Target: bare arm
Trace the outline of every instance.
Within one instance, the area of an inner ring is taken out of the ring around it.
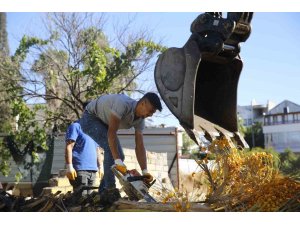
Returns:
[[[71,140],[69,140],[66,142],[65,155],[65,160],[66,164],[72,164],[72,151],[75,144],[75,141]]]
[[[114,115],[112,114],[111,114],[109,122],[108,133],[108,142],[112,155],[114,159],[120,159],[120,157],[117,150],[117,131],[119,127],[120,121],[120,119]]]
[[[147,164],[146,153],[143,141],[143,135],[142,131],[138,131],[140,130],[136,131],[135,132],[135,139],[136,147],[135,149],[137,160],[140,166],[141,170],[147,169]]]

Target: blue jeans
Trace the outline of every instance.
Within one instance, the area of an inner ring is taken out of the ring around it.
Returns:
[[[98,145],[104,149],[104,159],[103,163],[104,171],[104,175],[99,187],[99,191],[100,193],[104,191],[105,189],[109,189],[116,188],[115,179],[115,177],[111,169],[112,165],[114,165],[114,159],[110,150],[108,142],[108,138],[107,134],[108,130],[107,126],[95,116],[85,111],[79,122],[84,133],[88,135],[95,140],[98,144]],[[118,153],[122,161],[124,161],[124,154],[118,138],[117,139],[117,147]]]

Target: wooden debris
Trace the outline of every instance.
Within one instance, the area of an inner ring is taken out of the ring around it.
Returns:
[[[159,202],[157,203],[137,202],[120,199],[121,200],[116,201],[112,207],[113,211],[117,210],[124,211],[129,210],[127,211],[132,211],[136,210],[137,211],[142,210],[156,212],[176,212],[175,207],[174,209],[174,204],[170,203],[167,203],[163,204]],[[205,205],[198,203],[191,203],[191,208],[187,211],[194,212],[212,212],[213,210],[209,207]]]
[[[169,202],[164,204],[160,202],[156,203],[138,202],[121,199],[115,202],[111,207],[105,208],[100,205],[100,200],[98,192],[94,192],[88,195],[82,197],[76,193],[69,193],[63,194],[60,192],[53,194],[50,193],[46,194],[45,193],[38,197],[29,199],[19,196],[13,196],[4,191],[0,191],[0,211],[13,212],[90,212],[113,211],[142,211],[165,212],[175,212],[176,210],[173,203]],[[186,211],[199,212],[207,212],[214,211],[209,207],[199,203],[190,203],[190,208]]]
[[[98,194],[99,193],[95,192],[87,196],[82,197],[79,195],[71,193],[62,194],[58,192],[54,194],[44,194],[40,196],[35,198],[27,199],[21,196],[13,196],[4,191],[0,192],[0,211],[13,212],[63,212],[94,211],[101,211],[102,207],[100,207]]]

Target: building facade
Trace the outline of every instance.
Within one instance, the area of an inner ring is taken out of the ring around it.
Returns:
[[[264,116],[264,121],[263,130],[265,141],[265,146],[274,148],[277,152],[284,152],[285,149],[289,148],[295,152],[300,152],[300,106],[290,101],[285,100],[266,113]]]
[[[254,123],[258,122],[263,123],[264,119],[264,115],[274,107],[275,105],[276,104],[271,101],[268,101],[267,104],[257,104],[255,100],[251,100],[251,105],[243,106],[237,106],[237,113],[239,118],[243,119],[243,124],[245,127],[249,127],[253,125]]]

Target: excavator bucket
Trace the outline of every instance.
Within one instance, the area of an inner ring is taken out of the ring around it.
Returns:
[[[249,147],[238,131],[237,118],[237,87],[243,64],[239,55],[240,49],[239,43],[245,41],[249,37],[251,29],[250,24],[252,17],[252,13],[228,13],[226,18],[222,18],[222,13],[206,13],[198,16],[191,26],[192,35],[182,48],[170,48],[160,55],[155,67],[155,82],[162,98],[169,109],[174,114],[190,136],[198,145],[202,144],[198,136],[203,136],[210,141],[220,137],[224,137],[243,147]]]

